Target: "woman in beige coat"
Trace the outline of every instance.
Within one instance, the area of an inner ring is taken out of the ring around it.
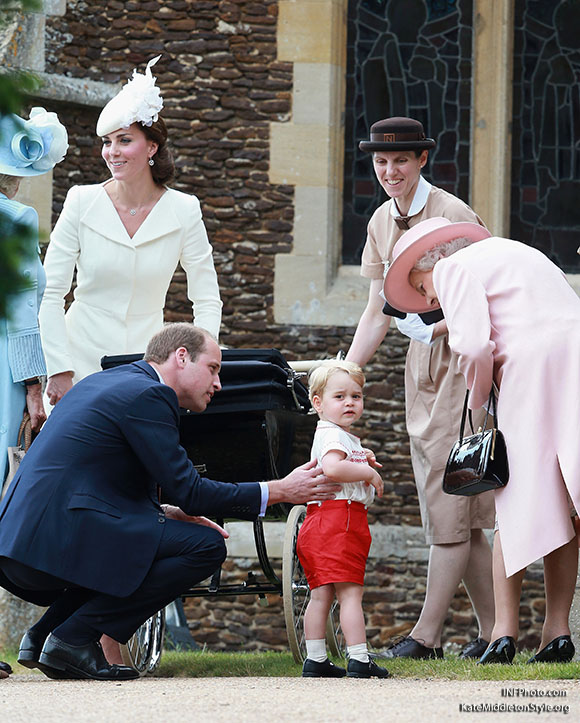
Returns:
[[[45,260],[47,285],[40,313],[40,325],[48,372],[47,396],[51,404],[56,404],[74,382],[99,369],[102,355],[143,352],[149,338],[161,328],[167,290],[178,263],[187,273],[188,298],[193,302],[194,324],[209,330],[217,339],[221,318],[221,303],[212,254],[197,198],[167,187],[173,175],[173,162],[167,144],[167,130],[158,113],[163,103],[150,69],[151,61],[145,75],[137,74],[104,109],[98,121],[97,134],[103,140],[102,156],[112,177],[103,184],[71,187],[51,238]],[[71,288],[76,270],[76,285],[73,302],[65,315],[64,300]]]
[[[451,601],[462,579],[467,589],[479,622],[479,635],[462,650],[462,657],[479,657],[488,645],[494,619],[490,547],[482,529],[493,527],[494,515],[491,492],[472,499],[453,498],[442,493],[441,482],[449,451],[456,438],[466,386],[447,340],[445,320],[427,326],[414,314],[397,323],[401,331],[411,337],[405,372],[406,420],[410,440],[411,456],[427,544],[430,548],[425,601],[419,618],[408,636],[393,645],[384,653],[384,657],[442,658],[441,635]],[[346,358],[364,366],[380,345],[390,327],[391,317],[383,313],[384,300],[381,296],[384,273],[391,260],[393,247],[405,230],[432,216],[443,216],[453,221],[468,221],[484,226],[472,209],[455,196],[428,183],[421,175],[430,148],[435,147],[435,141],[426,137],[421,123],[413,119],[396,117],[379,121],[371,127],[370,140],[361,142],[361,150],[373,153],[373,165],[378,181],[390,198],[376,210],[368,225],[368,234],[362,257],[361,274],[370,279],[369,299]]]

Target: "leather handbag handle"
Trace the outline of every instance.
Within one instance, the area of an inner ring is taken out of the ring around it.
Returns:
[[[25,411],[20,425],[17,440],[17,446],[22,447],[26,451],[28,450],[31,444],[32,439],[32,435],[31,420],[29,413]]]
[[[492,385],[487,405],[485,418],[482,427],[484,430],[486,429],[491,407],[493,420],[493,429],[497,430],[497,421],[496,402],[494,390]],[[461,419],[461,424],[459,441],[462,442],[464,435],[465,423],[468,415],[472,434],[475,434],[471,410],[468,410],[468,402],[470,391],[467,389]]]

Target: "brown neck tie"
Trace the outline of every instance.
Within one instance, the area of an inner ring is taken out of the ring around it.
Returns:
[[[409,224],[410,216],[396,216],[395,218],[394,216],[395,224],[396,222],[398,228],[402,230],[407,230],[410,228]]]
[[[403,216],[397,203],[396,199],[393,199],[396,209],[399,215],[395,217],[395,221],[399,229],[403,230],[407,230],[410,228],[409,223],[411,216]]]

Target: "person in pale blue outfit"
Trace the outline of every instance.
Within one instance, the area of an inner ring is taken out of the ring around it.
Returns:
[[[19,428],[25,408],[29,410],[33,429],[38,432],[46,418],[44,411],[39,377],[47,373],[41,346],[37,315],[45,284],[45,275],[37,249],[38,218],[35,210],[12,199],[13,189],[18,187],[18,179],[0,174],[0,212],[3,216],[1,228],[18,224],[26,227],[29,233],[28,253],[21,261],[20,274],[24,282],[21,289],[9,296],[7,306],[8,318],[0,320],[0,479],[3,484],[8,472],[8,462],[7,447],[16,445]]]
[[[48,113],[42,108],[32,108],[28,122],[14,115],[0,116],[0,244],[20,228],[26,231],[26,243],[19,267],[21,287],[6,299],[6,318],[0,317],[0,489],[3,488],[8,472],[8,447],[15,446],[24,411],[29,411],[33,431],[39,431],[46,418],[42,399],[41,376],[46,375],[46,370],[38,323],[38,312],[45,285],[45,276],[39,254],[38,237],[38,216],[36,210],[15,200],[22,178],[39,175],[50,171],[64,156],[68,147],[67,132],[54,113]],[[0,679],[11,673],[9,665],[0,661]]]

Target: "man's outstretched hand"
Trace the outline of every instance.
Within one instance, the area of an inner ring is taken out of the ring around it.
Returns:
[[[341,489],[341,485],[334,482],[324,475],[321,467],[317,465],[316,461],[311,461],[295,469],[281,480],[268,481],[269,493],[268,505],[284,502],[296,504],[301,504],[311,500],[323,500],[334,499],[337,492]]]
[[[180,508],[176,506],[166,504],[160,505],[164,511],[167,518],[188,522],[210,527],[217,530],[226,540],[229,536],[229,533],[223,528],[213,521],[203,516],[192,516],[188,515]]]

